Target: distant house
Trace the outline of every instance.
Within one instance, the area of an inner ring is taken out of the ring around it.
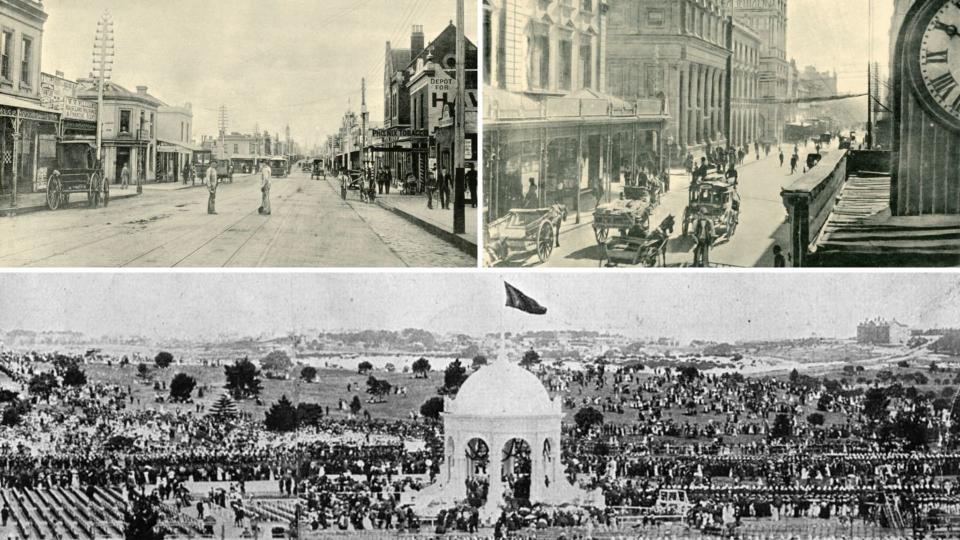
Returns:
[[[895,320],[888,321],[878,318],[865,321],[859,324],[857,330],[857,339],[858,343],[866,344],[895,345],[904,344],[911,338],[911,331],[909,327]]]

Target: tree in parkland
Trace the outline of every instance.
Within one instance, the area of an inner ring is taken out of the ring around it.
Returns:
[[[444,385],[439,389],[439,393],[452,396],[456,394],[463,383],[467,380],[468,376],[467,371],[458,358],[447,366],[444,371]]]
[[[384,396],[389,394],[393,387],[387,380],[378,379],[372,375],[370,375],[367,380],[367,393],[380,397]]]
[[[274,350],[269,353],[260,361],[260,365],[263,370],[278,373],[287,373],[293,367],[293,363],[289,356],[285,351],[279,350]]]
[[[149,378],[150,374],[150,369],[148,365],[144,363],[139,363],[137,367],[137,376],[143,379]]]
[[[384,370],[390,373],[396,372],[396,368],[395,364],[391,363],[386,363],[384,367]]]
[[[297,410],[284,394],[277,402],[273,404],[265,414],[265,426],[268,431],[279,432],[287,432],[294,431],[298,426]]]
[[[352,415],[357,415],[362,409],[362,404],[358,396],[355,395],[352,400],[349,406]]]
[[[37,396],[43,399],[47,399],[54,389],[59,386],[57,379],[52,372],[43,372],[33,376],[28,383],[28,390],[31,395]]]
[[[82,386],[86,384],[87,380],[85,373],[78,364],[72,363],[65,369],[63,376],[63,386]]]
[[[423,417],[436,420],[440,419],[440,413],[443,412],[444,406],[444,399],[438,396],[434,396],[426,400],[420,407],[420,413]]]
[[[153,505],[149,497],[134,494],[132,504],[124,512],[124,540],[164,540],[165,534],[158,526],[160,519],[159,509]]]
[[[29,403],[18,399],[9,403],[3,410],[2,415],[0,415],[0,425],[12,427],[19,425],[22,421],[24,416],[29,413],[31,408]]]
[[[483,354],[478,354],[472,358],[472,368],[477,369],[483,366],[488,364],[488,359]]]
[[[429,361],[425,358],[421,357],[412,364],[412,371],[417,378],[427,378],[429,372],[431,368]]]
[[[372,372],[373,368],[372,364],[368,361],[364,360],[358,364],[358,374],[363,375]]]
[[[807,416],[807,420],[809,424],[817,426],[823,426],[825,419],[823,414],[818,412],[814,412]]]
[[[574,416],[574,420],[578,430],[582,433],[586,433],[594,426],[603,424],[604,418],[602,413],[591,407],[586,407],[579,410]]]
[[[157,367],[162,369],[166,368],[173,362],[174,358],[172,354],[166,351],[161,351],[155,356],[154,361]]]
[[[863,414],[874,426],[886,420],[888,416],[888,409],[890,401],[888,394],[883,388],[870,388],[865,395],[863,403]]]
[[[771,429],[771,436],[776,439],[782,439],[792,436],[793,428],[790,417],[786,414],[781,413],[776,416],[773,426]]]
[[[300,426],[318,426],[323,416],[323,408],[321,405],[314,403],[299,403],[296,409],[298,424]]]
[[[235,399],[243,399],[259,395],[262,388],[260,376],[260,372],[253,363],[247,357],[238,360],[233,364],[225,367],[225,374],[227,382],[226,387]]]
[[[184,373],[177,373],[172,379],[169,386],[171,400],[177,402],[186,402],[191,398],[191,394],[196,386],[196,380],[192,377]]]
[[[219,422],[227,422],[237,417],[238,415],[238,409],[236,403],[228,394],[224,393],[211,405],[209,412],[210,416]]]
[[[694,366],[686,366],[681,368],[680,369],[679,378],[683,381],[692,381],[700,377],[700,373],[698,369]]]
[[[520,362],[520,366],[527,368],[537,365],[541,362],[540,355],[535,350],[531,348],[525,352]]]
[[[317,368],[310,366],[305,366],[301,371],[300,376],[305,382],[311,383],[315,381],[317,376]]]

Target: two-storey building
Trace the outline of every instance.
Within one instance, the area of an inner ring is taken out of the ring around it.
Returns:
[[[192,143],[192,135],[193,115],[191,102],[179,106],[159,105],[157,112],[157,178],[169,181],[177,181],[181,180],[184,168],[192,162],[192,155],[197,149]]]
[[[112,81],[106,81],[103,88],[103,103],[101,124],[102,150],[104,177],[113,183],[119,183],[122,169],[125,164],[129,167],[132,182],[139,177],[142,181],[155,180],[156,162],[156,121],[159,107],[165,104],[148,92],[148,86],[137,86],[136,92],[132,92]],[[77,97],[96,103],[98,96],[97,81],[93,79],[81,79]]]

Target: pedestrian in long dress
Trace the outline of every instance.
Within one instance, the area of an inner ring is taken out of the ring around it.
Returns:
[[[208,203],[208,214],[217,214],[215,207],[215,203],[218,181],[216,168],[212,165],[210,165],[207,170],[206,177],[209,194]]]
[[[122,168],[121,173],[121,189],[125,189],[129,186],[130,180],[130,173],[129,168],[127,163],[125,163]]]
[[[261,188],[262,198],[261,205],[257,212],[263,215],[271,215],[270,198],[270,190],[272,171],[268,164],[261,169]]]

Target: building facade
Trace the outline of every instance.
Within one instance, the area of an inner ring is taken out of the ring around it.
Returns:
[[[41,105],[41,77],[40,62],[42,50],[43,27],[47,17],[41,2],[33,0],[5,0],[0,3],[0,157],[0,197],[9,198],[15,205],[17,192],[43,191],[46,187],[46,169],[54,162],[60,118],[59,112]]]
[[[257,170],[260,162],[270,156],[272,151],[280,149],[272,141],[276,138],[259,133],[249,133],[231,132],[224,133],[222,137],[212,137],[205,139],[203,144],[204,148],[210,150],[216,159],[228,159],[232,162],[235,172],[246,173]]]
[[[797,75],[795,66],[787,60],[786,45],[787,15],[787,0],[733,0],[734,18],[754,30],[760,38],[759,109],[760,118],[759,127],[759,139],[769,142],[778,142],[783,140],[783,128],[786,123],[794,120],[796,115],[796,105],[790,101],[797,96]]]
[[[730,92],[729,142],[732,146],[739,147],[760,140],[760,111],[758,103],[759,89],[761,39],[754,31],[741,21],[735,19],[732,25],[730,43],[730,77],[731,81]]]
[[[103,103],[101,124],[102,150],[104,177],[112,183],[120,183],[123,166],[128,165],[132,182],[139,178],[143,181],[151,181],[155,179],[157,142],[156,133],[156,120],[159,107],[164,104],[155,97],[149,94],[147,86],[137,86],[136,92],[132,92],[112,81],[106,81],[103,88]],[[78,98],[95,103],[98,98],[97,82],[93,79],[79,79]]]
[[[707,148],[726,145],[728,123],[729,33],[731,23],[726,2],[715,0],[611,0],[609,48],[607,53],[609,89],[611,93],[625,99],[665,97],[670,117],[665,134],[675,159],[679,159],[688,152],[696,153]]]
[[[858,343],[866,344],[893,345],[901,345],[907,343],[911,337],[911,330],[905,325],[895,320],[888,321],[878,318],[862,322],[858,325],[857,332],[857,339]]]
[[[157,178],[169,181],[178,181],[182,179],[184,167],[192,162],[192,155],[196,148],[192,143],[192,129],[193,119],[192,106],[189,102],[181,106],[162,105],[158,107],[157,116]]]
[[[657,173],[663,166],[663,131],[667,117],[663,99],[639,94],[617,97],[607,94],[608,24],[615,24],[607,0],[485,0],[483,5],[484,63],[487,76],[483,88],[484,156],[484,211],[489,222],[523,206],[530,189],[536,189],[538,205],[564,204],[579,223],[581,210],[592,210],[597,203],[610,199],[612,185],[621,183],[625,173],[646,169]]]

